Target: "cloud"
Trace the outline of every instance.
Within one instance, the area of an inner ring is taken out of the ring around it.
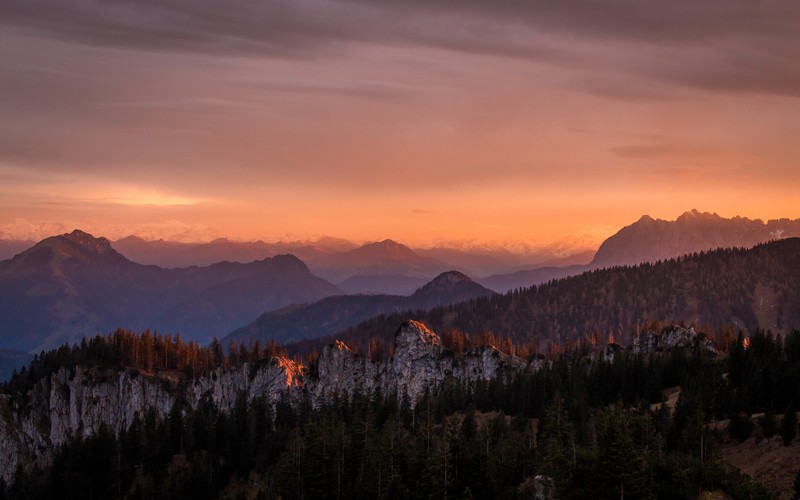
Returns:
[[[84,221],[69,221],[55,222],[47,220],[42,220],[31,222],[24,218],[16,218],[6,223],[0,224],[0,240],[39,241],[48,237],[63,234],[79,228],[96,236],[101,236],[114,240],[131,235],[136,235],[147,240],[156,240],[161,239],[186,243],[207,242],[220,237],[220,232],[205,225],[188,223],[174,219],[130,225],[100,224]]]
[[[408,85],[378,80],[335,80],[322,81],[315,79],[311,79],[276,77],[251,77],[234,79],[230,83],[243,87],[281,93],[291,93],[329,95],[363,99],[394,100],[401,100],[420,91],[419,89]]]
[[[621,158],[636,160],[655,160],[681,158],[692,158],[696,159],[700,158],[707,157],[713,153],[712,149],[698,144],[668,140],[644,144],[632,144],[613,147],[607,149],[613,154]]]
[[[42,36],[101,46],[116,46],[140,50],[227,55],[250,55],[286,58],[322,58],[347,51],[350,44],[405,45],[443,48],[471,54],[486,54],[585,66],[610,67],[699,88],[798,95],[800,72],[795,63],[800,57],[800,38],[795,35],[800,21],[800,4],[793,0],[678,0],[667,2],[645,2],[629,0],[558,2],[547,0],[514,0],[499,2],[472,0],[391,0],[377,3],[360,0],[273,0],[262,2],[243,0],[184,0],[112,1],[8,0],[0,9],[0,23],[6,27],[38,32]]]

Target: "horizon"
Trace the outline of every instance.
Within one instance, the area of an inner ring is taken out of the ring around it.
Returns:
[[[199,245],[222,241],[235,243],[296,244],[315,244],[328,239],[358,246],[391,241],[416,249],[453,248],[467,251],[500,250],[521,255],[550,247],[562,247],[565,255],[575,255],[589,251],[596,251],[603,242],[618,231],[647,217],[658,221],[675,222],[679,217],[696,212],[702,215],[716,216],[725,219],[741,218],[765,224],[770,221],[794,218],[784,216],[767,219],[738,214],[730,216],[692,208],[670,218],[664,218],[645,213],[616,228],[610,228],[606,236],[591,235],[565,235],[559,238],[534,241],[521,239],[504,241],[469,239],[440,239],[420,241],[409,241],[387,235],[369,239],[353,239],[330,233],[305,235],[287,234],[249,238],[238,238],[227,235],[210,228],[200,232],[193,228],[180,224],[162,226],[159,230],[153,231],[153,226],[143,231],[129,231],[111,226],[100,227],[80,226],[76,223],[45,222],[33,223],[20,217],[6,224],[0,224],[0,241],[37,242],[50,237],[63,235],[78,230],[99,238],[105,238],[112,242],[132,237],[148,242],[163,242]]]
[[[796,28],[800,10],[794,2],[774,2],[768,7],[748,3],[676,2],[636,8],[613,2],[587,3],[578,8],[545,3],[486,6],[389,2],[376,7],[362,2],[317,1],[215,4],[188,10],[176,4],[59,3],[37,0],[3,7],[0,60],[0,227],[21,218],[33,223],[58,222],[120,237],[122,230],[157,238],[208,240],[220,237],[242,240],[331,234],[358,242],[389,237],[414,245],[432,241],[548,242],[576,236],[597,242],[644,214],[670,221],[676,202],[727,217],[799,218],[800,147],[791,132],[800,126],[800,75],[790,63],[800,58]]]

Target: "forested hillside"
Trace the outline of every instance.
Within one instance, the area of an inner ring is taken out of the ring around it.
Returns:
[[[490,380],[464,384],[452,380],[422,395],[414,406],[403,394],[380,392],[333,398],[318,406],[288,390],[271,404],[266,395],[250,398],[243,392],[228,406],[217,406],[209,399],[192,406],[179,396],[164,415],[152,410],[135,417],[130,426],[118,434],[102,426],[88,437],[73,436],[55,451],[50,467],[20,468],[11,484],[0,486],[1,498],[352,498],[530,498],[536,485],[551,489],[561,498],[629,498],[692,498],[701,490],[720,489],[735,498],[773,498],[775,485],[759,485],[720,459],[716,448],[726,441],[779,435],[786,445],[794,445],[797,426],[794,410],[800,401],[800,331],[782,339],[760,332],[751,337],[735,339],[726,358],[690,346],[647,357],[623,350],[607,361],[595,351],[570,350],[537,370],[518,372],[501,371]],[[138,337],[118,331],[114,336],[43,356],[29,372],[41,375],[58,366],[80,367],[100,384],[113,368],[147,363],[148,345],[159,365],[189,367],[194,356],[205,360],[204,370],[222,366],[224,373],[246,363],[268,360],[272,354],[241,351],[226,357],[218,348],[182,347],[169,356],[176,342],[156,337]],[[197,374],[138,374],[155,380],[175,396],[196,384]],[[19,398],[29,390],[20,375],[2,388],[7,397]],[[662,404],[664,388],[681,387],[676,405]],[[765,417],[754,422],[750,413],[766,411]]]
[[[722,249],[651,264],[598,270],[532,287],[426,311],[419,311],[413,315],[443,335],[490,335],[527,348],[532,345],[543,353],[577,342],[601,343],[611,339],[626,345],[634,335],[645,329],[659,329],[658,325],[677,323],[693,324],[713,337],[724,348],[738,331],[753,332],[758,328],[784,333],[800,326],[800,295],[796,292],[800,279],[800,239],[793,238],[760,245],[750,249]],[[376,317],[357,326],[323,339],[301,343],[289,347],[290,352],[308,353],[337,338],[366,350],[371,339],[380,339],[388,345],[397,325],[406,318],[402,313]]]
[[[379,315],[404,311],[432,309],[436,306],[460,302],[474,298],[494,295],[493,291],[483,287],[464,274],[454,271],[450,271],[441,274],[408,296],[386,295],[369,295],[365,294],[332,296],[309,304],[293,305],[283,309],[264,313],[249,325],[237,329],[222,339],[226,345],[232,340],[237,343],[247,343],[253,340],[259,340],[263,343],[269,340],[285,343],[329,335]]]

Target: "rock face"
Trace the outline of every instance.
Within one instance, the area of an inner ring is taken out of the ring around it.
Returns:
[[[623,228],[602,243],[591,264],[592,268],[635,264],[673,258],[690,253],[730,247],[749,247],[772,240],[800,236],[800,220],[779,219],[766,222],[739,217],[729,219],[721,217],[715,213],[702,213],[696,210],[691,210],[681,215],[674,221],[666,221],[645,215],[636,222]]]
[[[694,347],[696,346],[710,353],[716,354],[717,350],[712,341],[708,339],[703,335],[698,333],[692,328],[686,328],[677,325],[665,328],[659,333],[651,331],[642,333],[634,341],[631,347],[635,354],[646,354],[667,351],[673,348]]]
[[[517,357],[507,355],[490,346],[480,346],[457,358],[443,349],[439,337],[420,322],[406,321],[399,329],[395,338],[395,356],[388,361],[373,361],[355,353],[341,342],[326,347],[319,358],[317,368],[318,378],[307,381],[306,388],[312,394],[312,404],[320,404],[337,394],[350,396],[358,390],[363,394],[371,394],[379,387],[384,394],[397,392],[398,397],[407,396],[412,405],[423,395],[426,389],[435,390],[449,377],[462,381],[491,380],[504,369],[515,371],[527,369],[537,369],[542,365],[538,359],[533,365]]]
[[[127,429],[137,417],[142,419],[151,409],[160,417],[166,417],[180,398],[195,409],[201,401],[209,400],[223,411],[230,411],[241,393],[249,400],[263,396],[272,405],[286,393],[298,401],[305,391],[315,407],[334,397],[350,397],[356,392],[369,395],[379,388],[386,394],[395,393],[400,397],[407,396],[412,405],[428,390],[434,390],[450,377],[463,381],[488,380],[506,370],[538,369],[542,361],[531,364],[519,358],[501,353],[491,346],[481,346],[457,358],[442,347],[439,337],[420,323],[408,320],[397,331],[395,355],[389,360],[375,361],[354,352],[341,342],[326,347],[320,355],[313,375],[304,367],[288,359],[276,357],[230,369],[219,368],[194,379],[181,382],[179,376],[164,374],[147,376],[128,369],[112,370],[78,367],[73,370],[62,368],[41,380],[23,396],[0,395],[0,479],[10,482],[18,466],[47,465],[51,459],[53,450],[72,436],[90,437],[103,426],[115,431]]]
[[[274,357],[232,368],[218,368],[188,381],[179,373],[168,372],[145,375],[135,370],[123,369],[114,370],[87,367],[61,368],[38,382],[24,394],[15,396],[0,395],[0,479],[10,483],[18,467],[45,466],[50,462],[54,450],[72,437],[89,437],[104,427],[117,432],[129,428],[137,417],[143,419],[151,409],[160,418],[167,417],[178,400],[195,409],[202,401],[209,401],[223,411],[231,411],[241,394],[249,401],[262,396],[272,406],[285,395],[297,402],[307,396],[315,408],[335,398],[351,397],[355,394],[372,395],[379,389],[386,395],[393,394],[414,406],[427,390],[434,392],[448,380],[468,383],[540,368],[548,361],[538,357],[530,362],[501,352],[490,345],[479,346],[459,356],[444,348],[439,337],[419,321],[406,321],[396,332],[394,356],[386,360],[374,360],[355,352],[342,342],[336,342],[324,348],[315,365],[309,369],[287,358]],[[674,326],[657,333],[649,332],[638,337],[631,348],[637,355],[664,351],[674,347],[699,347],[715,353],[713,343],[692,329]],[[616,344],[608,344],[600,354],[610,363],[622,348]],[[545,499],[553,488],[544,485]]]
[[[63,368],[41,380],[25,396],[14,399],[7,395],[0,395],[0,479],[9,482],[19,465],[48,465],[52,451],[72,436],[90,437],[103,426],[115,431],[127,429],[137,416],[142,419],[151,408],[160,418],[168,415],[181,392],[187,403],[194,408],[206,397],[223,410],[232,409],[238,395],[244,393],[250,399],[263,395],[273,403],[284,392],[298,388],[301,369],[295,362],[280,358],[273,358],[256,367],[245,365],[235,370],[217,369],[183,387],[163,377],[141,375],[134,371],[124,370],[117,371],[88,369],[79,366],[73,371]]]

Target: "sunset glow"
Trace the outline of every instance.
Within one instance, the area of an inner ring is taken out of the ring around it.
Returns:
[[[513,3],[494,9],[476,3],[430,6],[424,3],[389,2],[381,8],[360,2],[268,2],[262,6],[238,1],[188,10],[167,1],[162,7],[38,1],[8,3],[0,22],[0,227],[13,227],[15,220],[98,229],[116,237],[141,227],[178,223],[193,229],[200,240],[221,236],[246,239],[327,234],[363,241],[389,237],[422,246],[438,241],[542,242],[579,237],[598,242],[643,214],[670,220],[690,209],[757,218],[800,217],[800,151],[795,131],[800,130],[799,9],[791,2],[770,3],[771,9],[746,2],[676,2],[636,10],[619,3],[590,3],[574,11],[547,3]]]

